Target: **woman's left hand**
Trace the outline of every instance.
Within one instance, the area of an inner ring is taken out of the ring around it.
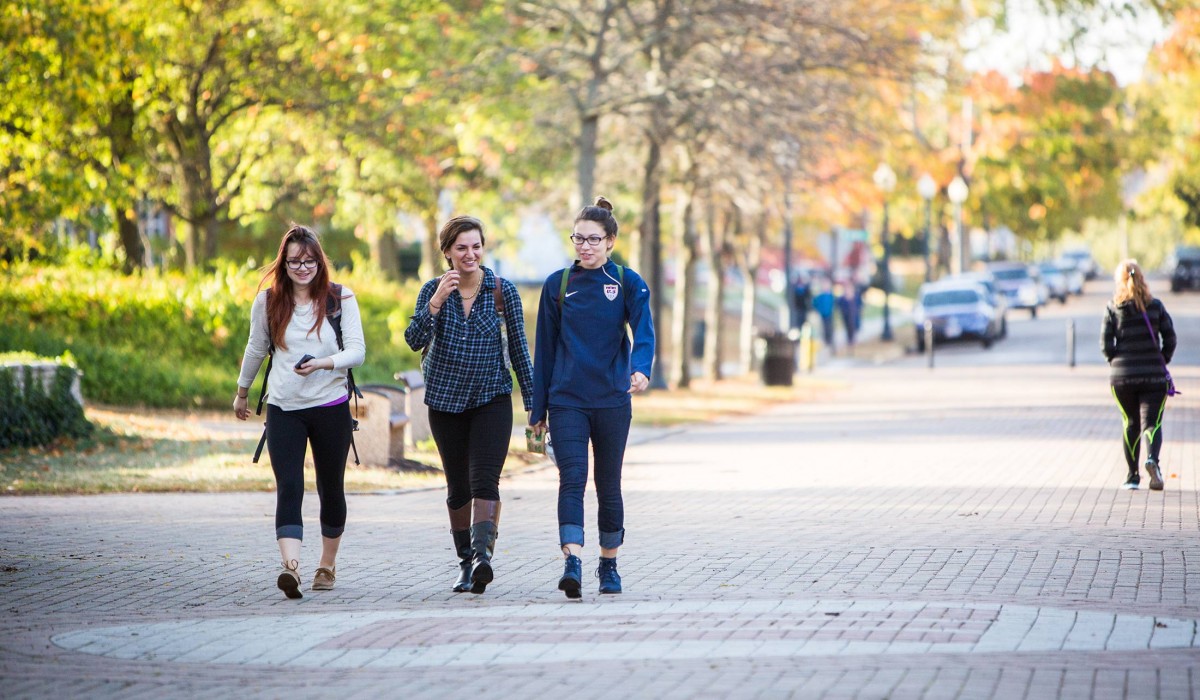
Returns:
[[[309,360],[299,367],[294,370],[298,375],[307,377],[315,371],[319,369],[326,369],[330,370],[334,369],[334,361],[329,357],[315,359]]]
[[[645,375],[639,372],[636,372],[631,375],[631,385],[628,393],[637,393],[647,389],[649,380]]]

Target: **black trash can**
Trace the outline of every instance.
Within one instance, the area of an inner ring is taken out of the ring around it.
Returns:
[[[770,386],[792,386],[796,364],[796,341],[787,334],[782,332],[778,332],[762,336],[765,346],[762,365],[762,378],[765,385]]]

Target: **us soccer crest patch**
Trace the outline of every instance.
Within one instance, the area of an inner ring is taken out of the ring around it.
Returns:
[[[618,294],[619,286],[616,284],[604,284],[604,293],[607,299],[611,301],[616,299]]]

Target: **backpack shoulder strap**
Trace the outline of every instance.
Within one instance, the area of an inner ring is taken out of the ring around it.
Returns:
[[[557,302],[559,309],[561,315],[569,280],[570,267],[562,269],[559,293]]]
[[[495,308],[498,314],[503,317],[505,314],[506,310],[503,291],[503,279],[497,276],[495,279],[495,284],[493,292]]]
[[[273,364],[273,357],[275,350],[272,331],[270,327],[270,315],[269,311],[270,293],[270,289],[266,289],[266,319],[268,330],[268,337],[269,345],[268,349],[267,366],[260,387],[260,394],[256,410],[256,415],[261,415],[267,393],[268,380]]]

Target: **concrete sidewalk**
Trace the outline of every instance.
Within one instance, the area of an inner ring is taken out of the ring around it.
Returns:
[[[274,588],[273,493],[0,498],[0,686],[5,697],[448,698],[466,694],[508,698],[920,698],[1195,697],[1200,688],[1200,510],[1196,474],[1199,414],[1195,395],[1172,399],[1166,422],[1166,492],[1120,491],[1119,425],[1101,368],[942,369],[915,377],[912,368],[885,366],[822,370],[845,381],[846,389],[813,402],[784,406],[760,416],[650,435],[628,450],[625,474],[627,541],[620,558],[626,593],[602,598],[595,593],[595,503],[589,497],[584,599],[570,603],[554,587],[561,570],[556,535],[554,470],[522,474],[501,484],[505,507],[496,557],[497,578],[483,597],[448,592],[456,572],[441,493],[353,496],[335,591],[309,592],[317,543],[305,545],[304,599],[289,602]],[[311,530],[317,519],[317,499],[310,494],[304,509]],[[1195,366],[1177,371],[1190,386],[1200,378]]]

